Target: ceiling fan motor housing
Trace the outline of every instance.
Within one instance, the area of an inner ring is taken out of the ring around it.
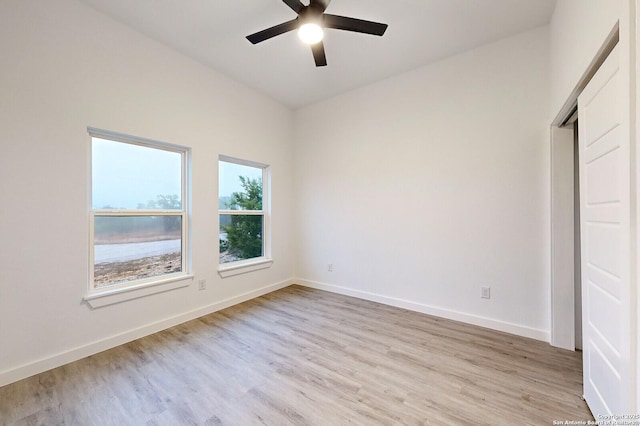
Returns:
[[[300,12],[297,19],[300,25],[307,24],[316,24],[323,28],[323,10],[315,4],[311,4],[307,6],[302,10]]]

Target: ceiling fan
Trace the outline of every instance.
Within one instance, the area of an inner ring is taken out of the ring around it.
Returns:
[[[248,40],[253,44],[259,43],[271,38],[296,29],[301,40],[310,45],[314,58],[317,67],[326,66],[327,64],[324,47],[322,40],[324,34],[323,29],[329,28],[382,36],[389,25],[381,23],[324,13],[331,0],[311,0],[307,7],[299,0],[282,0],[285,4],[298,14],[297,18],[247,36]]]

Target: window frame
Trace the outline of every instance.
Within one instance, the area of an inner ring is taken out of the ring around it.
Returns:
[[[190,284],[188,280],[193,280],[193,276],[190,270],[190,198],[190,167],[191,149],[187,147],[100,129],[88,127],[89,138],[89,189],[88,193],[89,215],[89,269],[88,292],[84,299],[93,307],[99,307],[127,300],[186,286]],[[93,209],[93,177],[92,173],[93,153],[93,138],[134,145],[181,154],[181,209],[166,209],[162,210],[146,209]],[[181,218],[181,271],[162,275],[128,281],[96,288],[94,280],[95,258],[95,217],[150,217],[152,216],[176,216]]]
[[[262,239],[262,256],[249,259],[245,259],[226,263],[220,263],[219,258],[220,253],[218,244],[218,273],[223,278],[267,268],[271,267],[273,260],[271,256],[271,219],[270,180],[271,170],[268,164],[238,158],[225,155],[219,155],[218,159],[218,205],[220,196],[220,162],[231,163],[261,169],[262,171],[262,210],[236,210],[222,209],[218,206],[218,236],[220,233],[220,215],[226,215],[249,216],[262,216],[263,220]]]

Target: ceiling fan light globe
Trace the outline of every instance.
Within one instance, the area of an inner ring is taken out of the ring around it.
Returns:
[[[323,30],[320,26],[314,23],[308,23],[301,25],[298,31],[298,36],[303,43],[310,44],[315,44],[322,41],[324,35]]]

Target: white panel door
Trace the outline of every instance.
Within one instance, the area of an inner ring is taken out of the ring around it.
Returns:
[[[619,53],[616,47],[579,97],[579,146],[582,272],[584,396],[596,420],[601,416],[632,413],[630,307],[630,268],[631,264],[630,201],[630,150],[624,117],[624,82],[619,71]]]

